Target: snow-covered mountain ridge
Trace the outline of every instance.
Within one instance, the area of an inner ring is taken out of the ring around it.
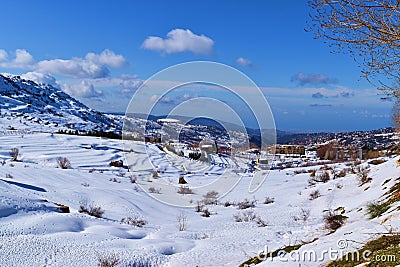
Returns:
[[[38,84],[33,81],[23,79],[19,76],[0,74],[0,119],[3,128],[22,130],[35,130],[45,128],[49,130],[68,128],[76,130],[116,130],[120,129],[120,124],[103,114],[88,107],[56,87],[50,85]]]

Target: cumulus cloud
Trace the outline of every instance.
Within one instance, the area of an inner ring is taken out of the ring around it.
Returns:
[[[109,77],[93,79],[84,79],[86,80],[94,85],[94,86],[99,87],[116,87],[120,88],[120,93],[125,94],[131,94],[137,90],[143,83],[143,81],[139,79],[137,75],[123,74],[119,76],[121,77]]]
[[[8,54],[5,50],[1,49],[0,50],[0,61],[6,61],[8,57]]]
[[[37,72],[29,72],[22,75],[21,76],[22,78],[27,80],[31,80],[39,84],[47,84],[51,85],[55,87],[59,87],[59,86],[55,77],[54,77],[49,74],[45,74]]]
[[[63,84],[62,87],[63,91],[73,96],[87,98],[95,97],[99,97],[103,95],[103,91],[99,90],[96,90],[93,85],[90,82],[83,80],[78,84],[71,85],[65,84]]]
[[[23,68],[30,69],[33,67],[34,61],[35,61],[33,57],[29,52],[24,49],[16,49],[15,52],[15,58],[11,60],[8,60],[8,53],[4,50],[0,50],[0,67],[7,68]]]
[[[309,74],[299,73],[295,75],[291,78],[292,83],[293,82],[298,82],[301,86],[309,84],[311,85],[322,84],[328,84],[337,83],[337,80],[331,78],[326,75],[322,74]]]
[[[108,68],[104,65],[98,64],[91,61],[80,58],[74,58],[69,60],[58,59],[48,60],[44,60],[37,63],[37,71],[42,72],[49,73],[78,78],[99,78],[108,76],[109,72]]]
[[[84,58],[79,57],[75,57],[71,59],[55,59],[43,60],[36,63],[32,55],[27,51],[23,49],[17,49],[15,52],[15,58],[11,60],[8,60],[8,55],[6,51],[0,49],[0,67],[9,68],[18,68],[31,70],[35,72],[47,73],[49,74],[67,76],[77,78],[100,78],[109,76],[110,71],[107,67],[118,68],[125,66],[127,62],[123,56],[115,53],[107,48],[99,54],[91,53],[87,53]]]
[[[100,65],[104,65],[115,68],[119,68],[124,66],[127,65],[127,62],[123,56],[121,55],[116,54],[112,51],[108,49],[105,49],[104,51],[99,54],[92,53],[88,53],[85,58],[89,61]]]
[[[236,64],[240,66],[247,67],[251,66],[252,64],[252,62],[248,59],[241,57],[240,57],[236,59]]]
[[[172,53],[184,52],[189,51],[198,54],[208,54],[212,52],[214,41],[210,38],[202,34],[200,35],[195,34],[188,29],[175,29],[170,31],[165,39],[155,36],[151,36],[146,39],[142,44],[142,48],[161,52],[169,54]]]
[[[30,53],[23,49],[17,49],[16,52],[16,56],[14,60],[14,63],[18,65],[25,66],[27,66],[33,63],[34,62],[34,58],[33,57]]]

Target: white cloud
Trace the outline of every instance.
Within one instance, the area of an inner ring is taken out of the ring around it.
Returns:
[[[108,77],[104,78],[92,79],[85,79],[97,87],[119,87],[122,94],[130,94],[137,90],[143,83],[143,81],[139,79],[137,75],[122,74],[120,77],[112,78]]]
[[[21,76],[22,78],[27,80],[31,80],[39,84],[47,84],[51,85],[55,87],[59,87],[55,77],[54,77],[49,74],[45,74],[38,72],[29,72],[22,75]]]
[[[6,51],[4,50],[0,50],[0,58],[1,64],[0,62],[0,67],[7,68],[15,68],[30,69],[32,68],[34,63],[34,59],[32,55],[27,51],[24,49],[16,49],[15,54],[15,58],[12,60],[6,60],[8,59],[8,55]]]
[[[16,52],[16,56],[14,60],[14,63],[21,66],[27,66],[31,65],[34,61],[34,59],[32,55],[30,53],[23,49],[17,49]]]
[[[210,38],[204,35],[197,35],[192,32],[188,29],[175,29],[170,31],[165,39],[155,36],[151,36],[146,39],[142,44],[142,48],[152,50],[163,52],[168,54],[181,52],[190,51],[197,54],[208,54],[212,52],[214,41]]]
[[[247,67],[251,66],[252,64],[252,62],[248,59],[241,57],[240,57],[236,59],[236,64],[240,66]]]
[[[99,90],[95,90],[94,86],[90,82],[83,80],[78,84],[71,85],[63,84],[62,87],[63,91],[73,96],[88,98],[94,97],[98,97],[103,95],[103,91]]]
[[[88,53],[85,58],[89,61],[98,64],[102,65],[106,65],[115,68],[119,68],[124,66],[128,63],[127,62],[123,56],[115,54],[114,52],[108,49],[105,49],[104,51],[99,54],[92,53]]]
[[[78,78],[99,78],[108,76],[109,72],[106,66],[92,62],[92,61],[81,59],[83,58],[74,58],[69,60],[58,59],[48,60],[44,60],[37,63],[37,71],[42,72],[49,73]]]
[[[6,51],[0,49],[0,67],[7,68],[16,68],[32,70],[35,72],[66,76],[77,78],[100,78],[107,77],[110,71],[107,67],[118,68],[125,66],[127,62],[123,56],[115,53],[107,48],[99,54],[91,53],[87,53],[84,58],[76,57],[69,59],[57,59],[43,60],[36,63],[32,55],[27,51],[23,49],[17,49],[15,52],[15,58],[12,60],[7,60],[8,55]]]
[[[0,49],[0,61],[6,61],[8,57],[8,55],[6,51],[2,49]]]

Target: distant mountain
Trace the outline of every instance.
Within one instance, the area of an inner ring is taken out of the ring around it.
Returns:
[[[118,131],[121,127],[121,123],[115,121],[111,116],[107,116],[88,107],[59,89],[50,85],[38,84],[32,81],[23,79],[19,76],[0,74],[0,113],[1,125],[5,127],[21,129],[29,129],[33,130],[38,127],[44,128],[57,129],[67,128],[75,130],[99,130]]]

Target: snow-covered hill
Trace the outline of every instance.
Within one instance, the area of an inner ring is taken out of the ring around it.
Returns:
[[[119,266],[237,266],[267,247],[271,251],[290,245],[309,242],[299,250],[315,250],[318,256],[327,248],[338,249],[338,240],[344,240],[348,243],[344,250],[358,249],[369,239],[376,238],[376,233],[400,230],[399,197],[396,190],[390,197],[394,201],[382,215],[369,220],[366,208],[369,202],[377,200],[386,201],[389,197],[386,193],[392,188],[398,189],[400,169],[397,165],[398,157],[386,158],[386,162],[376,165],[365,162],[358,165],[369,170],[367,183],[360,185],[358,175],[350,170],[359,168],[353,164],[337,164],[271,171],[261,189],[254,194],[247,194],[249,179],[244,177],[233,190],[216,204],[210,204],[203,206],[210,211],[210,217],[203,217],[204,212],[196,212],[194,208],[177,208],[157,201],[142,191],[138,185],[156,184],[152,175],[138,174],[134,184],[127,169],[109,166],[109,162],[124,159],[122,141],[88,137],[40,133],[21,136],[0,136],[0,266],[97,266],[99,260],[114,256],[119,260]],[[332,234],[325,228],[323,216],[328,209],[336,210],[348,218],[344,225]],[[329,255],[325,254],[318,262],[285,262],[277,259],[264,261],[263,266],[319,266],[329,261]],[[331,176],[327,182],[310,183],[308,170],[317,169],[317,175],[327,170]],[[78,212],[81,205],[99,207],[105,211],[101,219]],[[56,160],[57,156],[65,156],[70,160],[72,169],[58,169]],[[167,178],[175,183],[181,173],[170,167],[159,179]],[[147,222],[141,228],[126,223],[128,216],[137,222],[142,219]],[[19,148],[18,161],[11,161],[9,153],[12,147]],[[144,163],[146,155],[137,153],[135,164],[139,167]],[[132,141],[133,152],[143,150],[144,143]],[[252,207],[241,210],[237,204],[247,198]],[[62,213],[55,203],[69,205],[71,213]],[[184,165],[189,168],[194,161],[179,159],[175,166]],[[187,218],[183,232],[179,230],[179,218]],[[332,173],[339,173],[344,169],[348,170],[344,176],[333,178]],[[193,182],[188,174],[189,187],[197,184],[200,178]],[[185,200],[191,199],[192,195],[181,195],[173,193]],[[236,222],[248,216],[249,222]],[[205,179],[213,179],[211,170]],[[197,189],[193,188],[194,194],[201,195]],[[315,191],[319,192],[318,196],[310,197]],[[157,158],[161,158],[163,152],[159,151]],[[162,188],[160,194],[167,193]],[[152,153],[157,154],[156,148]]]
[[[50,85],[38,84],[32,81],[23,79],[19,76],[15,76],[7,74],[0,74],[0,131],[8,129],[27,130],[56,130],[60,129],[87,130],[106,130],[111,131],[120,129],[120,124],[116,122],[111,118],[89,108],[77,100],[57,88]]]

